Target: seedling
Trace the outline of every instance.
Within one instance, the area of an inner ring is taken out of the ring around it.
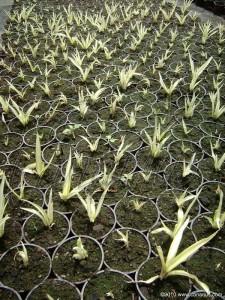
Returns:
[[[51,188],[49,195],[49,200],[48,202],[47,209],[44,209],[40,206],[39,205],[27,200],[23,200],[26,202],[30,205],[34,207],[32,208],[28,208],[22,207],[21,209],[28,212],[33,214],[37,216],[43,223],[47,228],[51,229],[54,224],[53,207],[52,193],[52,189]]]
[[[81,239],[80,236],[77,240],[76,246],[72,248],[74,249],[72,250],[76,253],[74,255],[73,253],[73,258],[75,258],[77,260],[83,260],[87,258],[88,258],[88,253],[86,249],[85,249]]]

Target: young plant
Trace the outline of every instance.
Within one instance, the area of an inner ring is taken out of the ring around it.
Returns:
[[[185,109],[184,116],[185,118],[189,118],[193,117],[194,112],[198,105],[199,105],[200,101],[197,103],[196,104],[196,100],[198,96],[194,93],[193,93],[191,101],[188,95],[187,97],[186,95],[185,100]]]
[[[214,238],[217,233],[217,231],[208,237],[200,240],[188,247],[178,254],[178,250],[183,237],[183,234],[188,225],[190,218],[189,220],[189,216],[187,219],[179,229],[176,234],[173,238],[171,243],[169,249],[167,256],[165,257],[162,250],[161,246],[157,246],[157,250],[161,263],[161,271],[159,275],[154,276],[147,280],[141,282],[148,284],[150,284],[159,279],[164,280],[171,276],[181,276],[186,277],[194,281],[208,294],[210,293],[208,286],[197,278],[196,276],[188,272],[181,269],[176,269],[179,265],[185,262],[193,255],[203,246],[209,242],[210,240]]]
[[[9,87],[9,89],[14,91],[18,97],[22,100],[24,100],[27,90],[24,88],[22,91],[16,88],[12,83],[7,80],[5,81],[8,83]]]
[[[222,158],[218,158],[218,155],[214,153],[214,151],[212,143],[211,144],[211,153],[213,160],[214,164],[214,168],[216,172],[220,172],[222,168],[222,166],[225,161],[225,153],[220,157]]]
[[[215,93],[211,92],[210,91],[209,95],[211,102],[212,108],[211,113],[211,117],[216,120],[220,118],[225,112],[225,105],[221,106],[220,89],[216,89],[218,90]]]
[[[136,200],[132,200],[131,202],[133,205],[133,210],[138,213],[139,212],[140,212],[143,207],[146,203],[146,201],[139,201],[137,198]]]
[[[99,200],[98,203],[96,203],[92,196],[93,195],[87,194],[85,199],[78,193],[77,195],[83,206],[87,212],[89,220],[93,224],[100,213],[102,207],[104,202],[104,200],[110,186],[109,184],[104,191],[103,191]]]
[[[125,136],[122,136],[121,139],[121,143],[118,149],[117,150],[116,154],[114,156],[114,160],[116,165],[118,165],[120,161],[124,155],[127,150],[132,146],[132,143],[125,145]]]
[[[209,222],[211,224],[212,228],[217,230],[222,228],[225,222],[225,212],[222,213],[223,199],[223,197],[224,195],[222,190],[219,185],[216,192],[218,195],[219,193],[219,204],[217,208],[214,213],[213,217],[209,217],[207,216],[205,217]]]
[[[89,148],[92,153],[97,151],[100,139],[102,138],[100,137],[99,137],[92,142],[86,137],[85,136],[81,136],[81,138],[83,138],[87,143]]]
[[[88,253],[86,249],[85,249],[81,239],[80,236],[77,240],[76,246],[72,248],[75,253],[73,254],[73,258],[75,258],[77,260],[83,260],[87,258],[88,257]]]
[[[10,103],[9,106],[9,107],[11,111],[14,115],[24,127],[29,123],[30,119],[30,117],[33,111],[38,108],[40,101],[36,102],[35,102],[30,106],[26,112],[18,106],[16,102],[15,102],[11,99],[12,106]]]
[[[172,94],[176,89],[178,85],[183,79],[184,78],[181,78],[175,81],[170,82],[170,86],[168,88],[165,84],[160,73],[159,71],[159,74],[161,88],[165,91],[165,93],[169,96],[173,95]]]
[[[95,176],[91,178],[84,181],[80,184],[74,188],[72,190],[72,182],[73,172],[72,161],[72,157],[71,150],[70,152],[66,168],[65,177],[63,184],[63,187],[61,192],[59,192],[59,197],[60,195],[61,200],[66,201],[78,195],[78,193],[79,193],[88,186],[95,180],[101,176],[101,174]]]
[[[141,75],[138,73],[136,73],[137,67],[138,66],[134,66],[134,67],[130,65],[130,66],[119,71],[119,84],[122,89],[123,90],[125,91],[132,83],[131,79],[136,75]]]
[[[55,155],[55,153],[53,153],[53,154],[49,161],[47,165],[46,165],[42,159],[42,155],[40,139],[40,136],[37,132],[36,137],[35,156],[35,163],[30,164],[26,167],[25,167],[23,171],[27,173],[33,174],[37,174],[39,177],[43,177],[47,170],[50,166],[52,162]]]
[[[22,259],[23,265],[25,268],[28,267],[29,263],[29,259],[27,250],[24,244],[22,243],[24,242],[21,242],[22,250],[18,250],[15,255],[14,260],[17,256],[21,257],[19,258]]]
[[[208,21],[205,23],[201,24],[200,22],[199,27],[199,28],[202,33],[201,43],[204,45],[205,45],[207,40],[213,35],[217,32],[217,29],[213,29],[212,26],[212,24]]]
[[[0,240],[3,236],[5,231],[5,227],[6,221],[10,218],[8,214],[5,214],[5,210],[6,210],[7,203],[5,199],[4,193],[4,189],[6,181],[6,177],[4,173],[3,172],[0,187]]]
[[[47,207],[47,209],[44,209],[40,206],[39,205],[27,200],[23,200],[28,203],[30,203],[28,204],[34,207],[35,208],[26,208],[22,207],[21,209],[28,212],[33,214],[40,218],[44,225],[46,227],[50,229],[51,229],[54,224],[53,207],[52,193],[52,189],[51,188],[49,195],[49,199]]]
[[[127,229],[125,235],[122,231],[118,230],[117,231],[118,235],[122,238],[116,239],[114,240],[119,241],[123,243],[126,248],[130,247],[129,246],[129,232]]]
[[[186,166],[186,162],[184,159],[183,164],[183,168],[182,177],[184,178],[191,174],[199,175],[197,173],[192,170],[191,169],[191,168],[194,163],[195,158],[196,154],[197,153],[194,153],[189,163]]]
[[[0,96],[0,102],[3,112],[8,113],[9,111],[10,106],[9,101],[9,99],[6,99],[2,96]]]
[[[198,86],[201,81],[202,80],[198,80],[200,76],[208,66],[213,58],[214,57],[210,57],[204,64],[199,67],[195,67],[193,60],[190,53],[189,52],[189,57],[190,65],[191,69],[192,77],[189,87],[189,90],[192,92]]]
[[[91,93],[87,87],[87,93],[92,103],[92,104],[96,104],[99,100],[99,99],[102,94],[106,89],[107,88],[101,88],[99,89],[95,92],[92,91]]]
[[[77,106],[73,106],[76,110],[80,112],[81,119],[82,117],[83,119],[88,111],[88,107],[87,102],[84,96],[83,91],[84,90],[82,90],[78,92],[78,101],[79,105]]]

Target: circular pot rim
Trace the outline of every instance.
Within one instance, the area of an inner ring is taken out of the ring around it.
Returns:
[[[126,230],[133,231],[139,234],[143,237],[146,242],[146,243],[148,246],[148,254],[145,260],[143,261],[145,262],[150,258],[152,251],[151,245],[149,240],[144,233],[139,230],[136,229],[131,227],[120,227],[122,228],[115,229],[109,233],[113,233],[111,232],[121,230]],[[136,268],[135,270],[127,271],[122,271],[115,269],[111,268],[106,262],[104,259],[104,263],[107,268],[107,269],[118,272],[118,271],[123,273],[124,274],[128,274],[126,275],[132,274],[136,272]],[[102,240],[102,246],[104,252],[104,243],[106,239],[107,239],[109,235]]]
[[[89,239],[96,243],[99,248],[99,249],[101,253],[101,261],[98,267],[97,271],[100,271],[103,265],[104,261],[104,253],[103,248],[99,241],[94,238],[87,235],[76,235],[71,237],[70,237],[63,241],[59,244],[58,245],[55,249],[52,255],[52,271],[55,275],[57,279],[61,279],[61,276],[57,274],[54,270],[53,265],[53,261],[56,254],[58,250],[63,244],[72,240],[78,239],[79,237],[82,238]],[[88,281],[92,277],[90,277],[80,281],[69,281],[73,284],[82,284]]]
[[[55,244],[44,248],[44,247],[37,244],[34,244],[41,247],[45,249],[45,250],[49,250],[56,247],[61,243],[66,240],[69,234],[70,234],[71,226],[70,222],[66,215],[61,212],[57,211],[58,210],[53,210],[53,214],[54,213],[61,215],[65,220],[67,222],[68,228],[67,232],[65,236],[62,240]],[[22,228],[22,236],[26,243],[27,244],[31,243],[27,240],[26,234],[25,227],[27,223],[31,218],[36,216],[35,214],[31,214],[31,215],[27,217],[23,223]]]
[[[149,227],[146,229],[141,230],[137,229],[139,231],[144,234],[148,232],[149,230],[153,228],[158,224],[160,217],[160,212],[158,208],[157,203],[154,202],[153,199],[148,197],[135,194],[131,193],[131,195],[129,195],[125,198],[136,197],[139,199],[142,198],[148,200],[145,202],[151,202],[155,207],[157,211],[157,216],[156,220],[151,227]],[[118,209],[118,205],[123,201],[124,201],[124,198],[120,200],[115,204],[114,210],[116,217],[116,221],[120,228],[126,228],[119,222],[117,218],[116,211]],[[132,228],[135,229],[137,228]]]
[[[47,275],[42,279],[40,283],[44,282],[49,276],[51,272],[52,268],[52,261],[50,256],[47,250],[40,246],[35,244],[29,243],[24,243],[23,245],[27,247],[34,247],[38,248],[45,254],[48,259],[48,263],[49,263]],[[15,248],[18,248],[19,244],[16,244],[18,245],[12,247],[2,254],[2,256],[0,256],[0,264],[1,262],[6,255]],[[25,291],[23,290],[19,290],[21,291],[17,291],[23,293]],[[2,281],[1,284],[3,285]]]
[[[22,300],[22,299],[19,293],[14,289],[10,287],[6,286],[1,283],[0,284],[0,290],[2,288],[8,290],[12,292],[17,296],[18,300]]]
[[[52,278],[48,279],[48,277],[46,280],[41,283],[37,285],[33,288],[30,290],[25,299],[25,300],[29,300],[30,296],[32,296],[32,293],[36,290],[48,280],[54,281],[58,281],[68,284],[75,289],[79,297],[80,295],[81,297],[81,293],[77,287],[69,281],[65,280],[66,279],[56,278]]]

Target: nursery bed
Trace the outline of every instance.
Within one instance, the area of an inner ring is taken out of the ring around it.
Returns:
[[[197,15],[188,13],[190,9],[162,1],[153,0],[133,1],[67,1],[55,0],[31,1],[19,0],[14,3],[5,25],[0,53],[0,234],[0,299],[40,300],[65,299],[103,300],[114,299],[121,300],[164,299],[225,299],[224,221],[225,202],[222,197],[225,190],[225,96],[224,80],[225,58],[225,26],[201,22]],[[206,239],[198,253],[181,261],[175,269],[192,273],[209,286],[211,294],[207,296],[201,289],[206,287],[193,277],[178,276],[168,277],[162,272],[159,257],[161,247],[165,257],[177,232],[181,237],[176,240],[179,253],[201,239]],[[49,211],[47,225],[35,214],[34,205]],[[162,278],[150,283],[142,282],[160,274]],[[193,74],[199,66],[199,77],[193,80]],[[96,206],[102,199],[104,204],[97,213]],[[24,259],[27,250],[28,266]],[[205,273],[211,271],[209,281]],[[206,217],[211,217],[212,226]],[[79,191],[73,192],[78,185]]]

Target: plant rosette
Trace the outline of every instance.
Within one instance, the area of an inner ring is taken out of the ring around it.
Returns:
[[[164,177],[169,187],[172,189],[176,188],[184,190],[188,189],[188,192],[193,192],[202,184],[203,180],[202,174],[201,173],[199,169],[195,166],[194,165],[191,167],[193,172],[196,172],[183,177],[183,162],[179,161],[181,162],[174,162],[168,165],[165,169]]]
[[[61,279],[48,279],[44,281],[44,282],[32,289],[26,297],[26,300],[36,300],[45,299],[48,295],[54,299],[68,299],[79,300],[80,298],[80,293],[78,289],[73,285],[69,282]]]
[[[216,181],[218,182],[225,183],[225,168],[222,166],[220,170],[215,170],[214,163],[214,161],[212,157],[209,157],[204,159],[198,163],[198,167],[202,174],[205,180],[210,181]]]
[[[19,292],[26,292],[30,290],[35,286],[39,284],[45,280],[49,276],[51,269],[51,259],[47,251],[39,246],[31,244],[21,244],[21,245],[15,246],[11,248],[1,256],[0,261],[0,281],[5,285],[15,289]],[[21,256],[19,256],[18,251],[22,251],[22,246],[26,247],[28,258],[28,265],[25,265],[23,261]]]
[[[108,142],[102,138],[98,137],[99,139],[99,140],[96,151],[91,151],[91,150],[87,141],[83,139],[78,142],[75,149],[79,153],[83,153],[84,155],[93,159],[97,159],[101,158],[107,153],[111,150],[111,148]],[[97,142],[97,136],[96,138],[90,137],[92,138],[88,138],[89,142],[94,143],[96,140]]]
[[[219,196],[216,192],[219,184],[221,190],[225,193],[225,184],[214,181],[210,182],[211,181],[204,183],[201,187],[202,190],[199,196],[199,201],[201,205],[206,211],[213,212],[218,208],[219,200]],[[224,211],[225,209],[225,201],[223,201],[222,206],[222,211]]]
[[[6,132],[1,135],[0,133],[0,147],[1,151],[5,153],[9,153],[15,150],[20,148],[22,146],[23,142],[23,138],[21,134],[13,132]]]
[[[26,219],[31,214],[21,209],[21,206],[26,207],[31,207],[28,202],[22,200],[27,200],[31,202],[39,205],[42,206],[44,205],[44,196],[43,191],[34,187],[29,186],[25,186],[22,192],[22,195],[20,194],[22,189],[18,188],[14,189],[14,193],[11,190],[6,196],[8,203],[7,209],[11,217],[19,221]],[[20,200],[20,196],[22,196],[22,198]],[[17,195],[14,194],[15,192]]]
[[[18,292],[13,289],[9,287],[4,286],[0,286],[0,299],[9,300],[22,300],[22,299]]]
[[[224,128],[224,124],[223,124],[216,122],[208,121],[204,121],[199,124],[200,129],[206,134],[210,136],[219,137],[224,137],[225,132]]]
[[[129,152],[125,152],[122,158],[121,158],[117,167],[114,174],[115,176],[120,177],[124,174],[128,174],[133,173],[136,168],[136,160],[134,154],[133,154]],[[115,161],[114,157],[117,153],[117,151],[111,151],[107,153],[106,153],[101,160],[101,165],[105,164],[108,170],[112,170],[113,169],[115,165]]]
[[[185,96],[181,96],[181,97],[177,99],[176,104],[179,109],[183,109],[183,110],[185,109],[185,105],[186,95]],[[204,111],[205,102],[205,98],[204,101],[204,103],[202,99],[198,98],[197,104],[199,105],[196,107],[198,112],[200,112]]]
[[[156,275],[160,274],[161,269],[161,265],[159,257],[153,257],[141,264],[141,265],[138,269],[135,275],[136,286],[139,293],[142,299],[147,300],[152,300],[159,299],[163,297],[167,299],[171,298],[176,299],[180,299],[184,300],[186,294],[191,290],[191,286],[189,280],[183,277],[172,276],[162,280],[159,279],[154,282],[150,284],[145,284],[138,281],[147,280]]]
[[[79,112],[80,111],[74,110],[68,114],[68,120],[70,123],[81,124],[82,126],[86,126],[91,123],[97,120],[98,117],[96,112],[94,111],[88,110],[84,117],[81,117],[81,116]]]
[[[153,254],[157,255],[157,251],[156,246],[160,246],[167,251],[168,251],[172,240],[170,236],[164,232],[157,233],[153,234],[152,231],[162,227],[162,225],[159,221],[155,226],[155,227],[148,231],[147,237],[151,245]],[[185,231],[179,248],[180,250],[181,251],[193,244],[196,240],[192,230],[188,227],[187,227],[186,231]],[[166,220],[165,219],[164,223],[170,230],[174,230],[173,229],[176,224],[174,221]]]
[[[54,140],[55,136],[55,130],[52,128],[48,126],[38,126],[38,127],[28,130],[24,135],[24,143],[28,146],[35,147],[36,143],[36,137],[37,133],[39,134],[40,138],[41,145],[44,146],[50,143]]]
[[[170,164],[171,162],[171,157],[167,150],[165,149],[163,149],[160,155],[160,156],[155,158],[151,156],[150,149],[150,147],[148,146],[142,148],[137,151],[135,156],[137,161],[137,163],[140,169],[145,172],[149,172],[151,171],[157,173],[163,172],[165,170],[166,166]]]
[[[16,245],[21,241],[22,237],[22,231],[21,224],[13,219],[11,218],[10,218],[5,222],[4,234],[0,239],[0,257],[4,252],[8,250],[12,247]]]
[[[40,177],[36,174],[25,173],[25,182],[30,186],[42,189],[45,189],[52,185],[54,182],[54,184],[61,181],[61,173],[60,169],[53,165],[50,165],[50,166],[46,171],[42,177]]]
[[[151,253],[151,247],[149,242],[146,238],[144,234],[137,230],[132,228],[125,227],[123,228],[116,229],[109,234],[102,242],[105,258],[104,262],[107,267],[111,270],[120,271],[126,273],[131,273],[136,271],[140,264],[148,259]]]
[[[114,211],[109,207],[105,205],[103,205],[99,214],[93,223],[90,221],[86,210],[81,203],[77,200],[72,217],[71,218],[71,229],[75,236],[86,235],[87,235],[94,238],[98,240],[100,240],[104,238],[115,228],[116,222],[116,217]],[[92,197],[97,198],[95,195]]]
[[[212,143],[214,153],[220,157],[225,153],[225,140],[221,138],[212,137],[208,136],[205,136],[201,138],[199,142],[202,149],[204,153],[205,153],[209,156],[211,156],[211,147],[210,143]]]
[[[61,125],[55,129],[56,133],[56,139],[61,143],[69,144],[72,145],[76,145],[82,138],[79,136],[86,136],[86,129],[81,125],[80,124],[78,125],[74,123],[66,123],[62,125]]]
[[[106,269],[106,270],[99,272],[94,276],[83,286],[81,299],[86,300],[93,299],[94,296],[97,299],[121,299],[126,300],[135,299],[139,299],[137,293],[135,289],[134,284],[132,284],[132,278],[126,274],[116,271]]]
[[[187,130],[187,132],[185,132],[183,127],[182,124],[177,124],[179,125],[175,125],[171,130],[172,135],[178,140],[187,140],[193,142],[198,143],[200,139],[204,136],[204,134],[200,128],[195,127],[188,124],[186,124]]]
[[[156,225],[159,220],[159,212],[157,207],[155,203],[151,200],[140,196],[132,195],[123,198],[117,203],[115,207],[115,211],[117,222],[120,227],[131,227],[138,230],[142,232],[148,230]]]
[[[158,113],[160,114],[154,114],[149,116],[148,119],[148,123],[151,124],[150,126],[146,127],[141,130],[141,137],[145,143],[146,144],[148,144],[148,140],[146,135],[145,132],[152,137],[153,137],[155,129],[155,119],[158,118],[158,120],[162,120],[160,122],[160,126],[162,131],[166,130],[168,128],[173,125],[174,122],[170,117],[165,114]],[[173,141],[172,137],[170,136],[164,145],[166,146],[167,145],[171,142]],[[170,132],[171,131],[168,131],[168,135]],[[162,121],[163,123],[162,125],[161,123]]]
[[[164,191],[160,194],[159,195],[156,202],[158,208],[161,216],[166,219],[169,220],[176,221],[177,219],[178,204],[176,202],[176,197],[178,200],[184,191],[185,190],[180,190],[175,188],[173,189],[169,189]],[[189,213],[190,218],[194,218],[200,214],[201,210],[201,206],[198,200],[198,198],[192,207]],[[186,210],[190,204],[192,200],[188,201],[187,201],[182,205],[182,209]],[[190,193],[187,193],[187,197],[190,196]]]
[[[211,299],[218,300],[224,300],[224,296],[220,293],[211,292],[209,293],[211,294],[207,295],[204,290],[197,290],[190,292],[185,298],[184,300],[192,300],[196,299],[201,300],[213,300]]]
[[[186,262],[185,266],[190,273],[194,274],[209,286],[210,291],[220,294],[225,295],[225,288],[224,284],[225,278],[225,253],[217,248],[210,248],[206,247],[199,250],[191,259]]]
[[[27,218],[24,223],[22,228],[23,230],[23,237],[27,243],[33,243],[46,249],[52,248],[56,246],[66,239],[69,234],[70,229],[70,225],[69,221],[65,215],[56,211],[53,211],[53,215],[54,223],[50,228],[44,225],[41,219],[34,214]]]
[[[192,158],[194,153],[196,153],[194,161],[195,164],[202,160],[204,155],[203,151],[202,150],[197,143],[192,142],[188,140],[175,140],[168,145],[167,151],[169,152],[171,156],[174,161],[181,161],[185,159],[186,162],[190,162],[191,158]]]
[[[212,228],[212,226],[207,219],[207,217],[212,218],[213,218],[214,214],[214,213],[207,212],[201,214],[194,219],[191,224],[191,228],[197,240],[207,237],[211,234],[212,234],[217,230]],[[225,227],[223,224],[222,227],[218,232],[216,236],[207,244],[207,247],[210,247],[219,249],[223,251],[224,251],[225,247],[225,242],[224,238],[225,232]]]
[[[158,195],[167,188],[167,184],[162,176],[156,173],[145,173],[138,171],[140,172],[137,172],[133,173],[132,178],[128,182],[129,186],[129,190],[132,194],[137,195],[143,196],[149,198],[157,198]],[[147,178],[143,178],[145,177],[142,175],[146,175]]]
[[[129,144],[131,145],[128,149],[129,152],[133,152],[138,150],[142,146],[143,142],[139,134],[136,133],[130,130],[120,130],[118,131],[113,133],[109,142],[112,148],[116,150],[118,149],[121,143],[121,137],[125,136],[125,140],[124,147]]]
[[[53,271],[57,278],[64,279],[72,283],[77,283],[75,284],[83,283],[90,279],[94,275],[101,269],[104,261],[104,253],[101,244],[96,240],[88,236],[81,236],[77,237],[72,237],[68,239],[59,245],[54,251],[52,261],[52,265]],[[87,250],[86,251],[86,258],[80,259],[77,258],[73,255],[79,255],[79,252],[75,253],[74,247],[77,247],[77,242],[80,237],[83,247],[83,251]]]

